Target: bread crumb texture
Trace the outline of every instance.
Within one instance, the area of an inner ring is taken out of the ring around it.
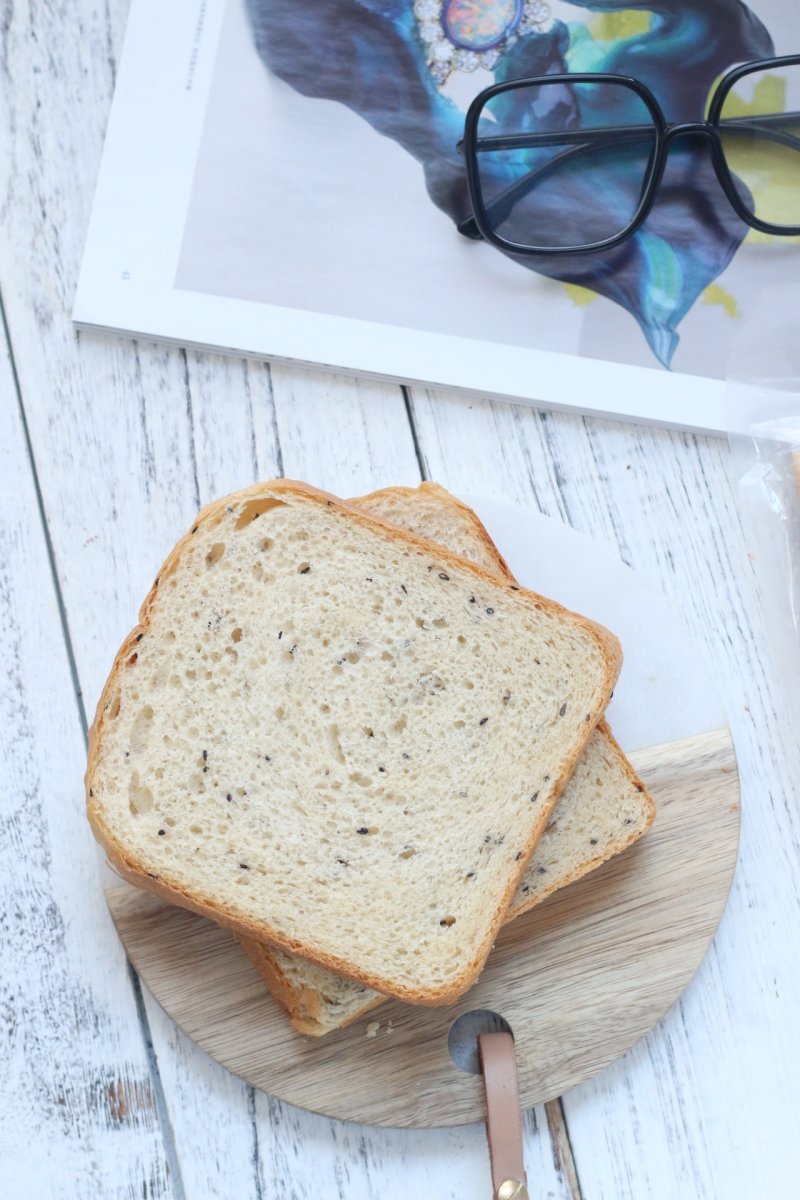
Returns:
[[[554,787],[583,744],[613,685],[613,641],[573,615],[471,570],[465,562],[379,526],[313,491],[265,484],[208,509],[163,570],[141,626],[119,656],[98,710],[87,781],[91,822],[112,856],[146,885],[151,881],[247,933],[273,941],[394,994],[429,1001],[471,981],[554,799]]]

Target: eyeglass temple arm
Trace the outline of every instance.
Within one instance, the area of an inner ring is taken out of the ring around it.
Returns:
[[[561,144],[565,141],[580,141],[529,172],[496,196],[486,205],[487,213],[499,223],[506,218],[516,203],[567,160],[574,158],[588,150],[596,149],[598,144],[607,143],[618,145],[622,143],[639,141],[652,138],[652,126],[642,126],[579,132],[569,131],[561,135],[516,135],[506,138],[486,139],[491,142],[513,143],[514,147],[521,147],[524,140],[524,148]],[[482,236],[473,215],[456,225],[458,232],[467,237],[480,240]],[[501,148],[512,148],[506,145]]]
[[[498,221],[504,220],[515,203],[524,196],[565,161],[604,144],[620,144],[652,139],[653,125],[642,125],[566,131],[559,133],[522,134],[478,139],[477,148],[482,149],[536,148],[573,142],[577,143],[531,171],[495,197],[487,206],[487,212]],[[800,151],[800,138],[768,126],[798,120],[800,113],[763,114],[756,120],[751,117],[732,118],[719,123],[728,132],[750,134],[756,130],[768,139]],[[457,225],[458,232],[472,239],[482,238],[473,215]]]

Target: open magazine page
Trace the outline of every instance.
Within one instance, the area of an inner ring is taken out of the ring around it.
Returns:
[[[78,323],[279,358],[698,428],[724,429],[724,381],[729,350],[765,282],[798,286],[799,239],[775,238],[747,226],[727,200],[702,139],[675,139],[653,207],[642,227],[621,245],[601,253],[513,258],[456,230],[472,211],[459,142],[469,101],[486,86],[505,79],[591,71],[634,76],[651,89],[670,123],[702,120],[713,87],[735,64],[795,51],[796,17],[780,0],[717,0],[653,7],[535,0],[438,3],[316,0],[177,0],[167,15],[153,0],[134,0],[75,312]],[[611,187],[596,163],[561,175],[550,199],[549,224],[562,212],[593,210],[595,225],[612,228],[642,189],[637,172]],[[800,101],[778,74],[739,87],[737,113],[761,112],[766,98],[781,113]]]

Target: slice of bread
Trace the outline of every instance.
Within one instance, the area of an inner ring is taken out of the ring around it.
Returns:
[[[640,838],[652,824],[656,807],[603,720],[593,733],[531,859],[506,917],[510,920],[538,904],[558,888],[577,880]],[[377,992],[263,942],[240,936],[240,942],[276,998],[289,1012],[293,1025],[302,1032],[318,1036],[348,1024],[384,1000]],[[514,583],[509,569],[475,513],[438,485],[426,483],[415,489],[392,487],[352,501],[368,512],[423,537],[435,540]]]
[[[90,739],[86,802],[92,828],[123,877],[243,933],[304,956],[385,994],[418,1003],[446,1003],[464,992],[476,977],[564,783],[608,702],[621,663],[619,644],[608,631],[473,564],[306,485],[281,480],[255,486],[208,506],[169,557],[141,611],[140,624],[122,646],[100,700]]]

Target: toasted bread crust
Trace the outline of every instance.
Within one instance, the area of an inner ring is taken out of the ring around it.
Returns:
[[[257,484],[208,504],[168,556],[140,610],[138,626],[127,637],[117,655],[99,701],[89,735],[87,770],[85,778],[88,821],[112,864],[128,882],[153,892],[172,904],[188,908],[246,936],[274,944],[387,995],[413,1003],[432,1006],[450,1003],[467,991],[480,972],[522,876],[560,794],[591,733],[606,708],[621,668],[622,652],[617,638],[602,626],[565,608],[556,602],[509,582],[440,546],[365,514],[358,507],[302,482],[282,479]],[[267,922],[241,918],[212,896],[188,892],[182,884],[163,873],[156,879],[126,850],[106,823],[92,788],[107,702],[138,638],[147,632],[151,614],[158,600],[160,582],[172,574],[197,527],[224,515],[229,506],[270,498],[336,510],[356,524],[393,541],[435,553],[438,560],[471,573],[485,584],[513,591],[516,599],[532,604],[581,628],[595,641],[601,653],[605,671],[598,704],[589,715],[577,745],[555,781],[549,803],[542,806],[517,865],[508,880],[484,934],[462,972],[449,984],[434,988],[413,988],[357,967],[340,955],[322,951],[288,936]]]

